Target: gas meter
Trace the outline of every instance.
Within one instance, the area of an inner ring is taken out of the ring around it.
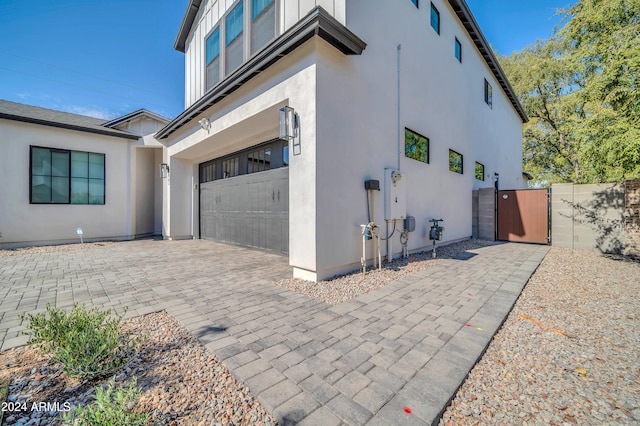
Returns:
[[[443,221],[443,219],[431,219],[430,221],[432,225],[429,232],[429,239],[433,241],[432,258],[436,259],[436,241],[442,240],[442,236],[444,228],[439,226],[439,222]]]
[[[442,240],[442,236],[444,228],[441,226],[439,226],[439,222],[443,221],[443,219],[431,219],[430,221],[432,224],[431,229],[430,227],[429,238],[431,240],[435,240],[439,241]]]

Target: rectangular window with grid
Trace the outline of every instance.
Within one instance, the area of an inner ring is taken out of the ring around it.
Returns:
[[[30,146],[30,203],[35,204],[105,204],[105,154]]]

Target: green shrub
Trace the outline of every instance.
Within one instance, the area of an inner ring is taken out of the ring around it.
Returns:
[[[133,409],[137,400],[141,393],[140,389],[136,387],[136,377],[134,377],[128,386],[114,389],[115,385],[113,377],[109,382],[106,389],[102,386],[95,386],[95,401],[86,407],[78,406],[72,411],[66,412],[62,418],[63,424],[68,425],[105,426],[139,426],[147,424],[149,416],[145,413],[136,413]]]
[[[88,310],[82,305],[76,304],[68,314],[64,310],[53,308],[47,303],[48,319],[44,313],[30,314],[24,316],[28,321],[26,334],[31,336],[29,343],[34,344],[51,355],[54,361],[62,363],[64,371],[68,376],[86,381],[112,374],[123,366],[138,352],[142,338],[134,338],[129,334],[123,334],[120,329],[122,315],[112,314],[112,310],[102,311],[96,308]]]

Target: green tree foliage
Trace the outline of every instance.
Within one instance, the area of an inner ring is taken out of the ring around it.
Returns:
[[[563,25],[550,39],[539,42],[507,57],[501,57],[501,62],[530,120],[524,127],[523,142],[524,168],[533,174],[537,182],[571,182],[582,183],[618,181],[640,176],[640,92],[638,87],[640,68],[640,0],[580,0],[568,9],[559,12],[564,15]]]

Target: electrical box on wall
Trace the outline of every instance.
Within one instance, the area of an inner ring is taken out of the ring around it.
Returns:
[[[406,176],[404,172],[392,169],[385,169],[385,220],[402,219],[406,218]]]

